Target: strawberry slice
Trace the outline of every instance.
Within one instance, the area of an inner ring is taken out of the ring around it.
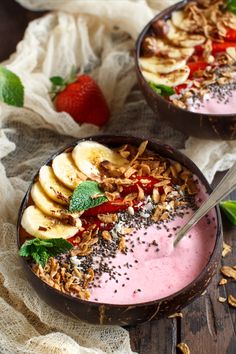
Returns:
[[[149,176],[139,176],[134,178],[138,181],[134,184],[123,188],[122,196],[125,196],[131,193],[138,193],[138,186],[139,186],[143,189],[145,194],[149,195],[152,193],[154,185],[159,182],[159,180],[153,177]]]
[[[212,54],[220,53],[221,52],[225,52],[227,48],[234,47],[232,48],[236,48],[236,43],[232,42],[224,42],[222,43],[213,43],[212,50]]]
[[[204,47],[202,45],[199,45],[195,46],[195,52],[196,54],[200,55],[203,53]]]
[[[235,41],[236,43],[236,30],[229,28],[228,27],[227,32],[225,38],[226,41]]]
[[[116,213],[120,211],[125,210],[130,206],[130,203],[125,201],[121,199],[118,199],[114,201],[109,201],[102,204],[96,207],[88,209],[83,213],[83,217],[94,216],[98,215],[97,214]]]
[[[81,239],[83,231],[79,230],[73,237],[67,239],[67,241],[71,243],[73,246],[74,244],[74,246],[79,244],[78,239],[79,236]]]
[[[231,47],[236,48],[236,43],[234,42],[221,42],[223,43],[217,42],[213,42],[212,47],[212,53],[213,55],[221,52],[225,52],[227,48]],[[203,45],[197,45],[199,46],[195,46],[195,52],[198,54],[202,54],[204,49]]]
[[[183,84],[176,86],[175,89],[176,94],[180,94],[182,90],[186,89],[187,87],[187,85],[186,84]]]
[[[195,72],[202,70],[204,70],[209,64],[203,61],[199,61],[197,62],[188,62],[187,64],[190,69],[190,77],[193,77]]]

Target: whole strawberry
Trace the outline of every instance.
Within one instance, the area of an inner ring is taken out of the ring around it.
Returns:
[[[51,78],[53,85],[53,91],[56,95],[54,101],[55,108],[59,112],[65,112],[69,113],[76,122],[80,123],[89,123],[94,124],[98,126],[102,126],[108,121],[110,116],[110,112],[107,103],[103,94],[100,88],[91,76],[83,74],[83,75],[77,76],[73,79],[66,81],[60,77],[56,76]]]

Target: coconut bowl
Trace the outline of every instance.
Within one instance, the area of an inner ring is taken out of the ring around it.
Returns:
[[[217,228],[216,233],[216,240],[213,251],[207,264],[196,279],[186,287],[170,296],[154,301],[143,303],[128,305],[118,305],[95,302],[79,299],[63,293],[53,288],[48,285],[35,275],[26,259],[21,256],[21,264],[29,281],[40,297],[48,304],[54,308],[74,318],[94,324],[109,324],[113,325],[117,324],[122,326],[133,325],[167,316],[178,311],[202,294],[208,285],[216,271],[221,256],[222,236],[222,228],[219,207],[215,207]],[[158,153],[162,156],[179,162],[197,176],[202,183],[206,188],[207,192],[211,193],[211,188],[201,172],[195,164],[188,158],[180,152],[169,146],[158,142],[149,140],[148,149]],[[103,136],[89,137],[75,142],[53,155],[46,163],[50,165],[53,158],[64,151],[69,152],[80,141],[89,139],[111,147],[120,146],[124,144],[131,144],[138,147],[144,139],[127,136],[115,136]],[[21,226],[21,220],[23,213],[29,202],[30,198],[30,191],[33,183],[38,176],[37,172],[23,200],[19,211],[17,229],[17,240],[19,249],[24,239],[24,231]]]
[[[231,140],[236,139],[236,106],[235,109],[235,114],[205,114],[192,112],[178,107],[153,91],[142,74],[139,64],[139,58],[141,54],[141,49],[142,43],[145,37],[153,33],[152,26],[153,23],[158,20],[166,20],[171,17],[172,11],[181,10],[189,1],[184,0],[166,9],[153,18],[144,28],[141,32],[136,42],[135,55],[135,64],[138,82],[141,90],[147,102],[156,114],[157,118],[165,122],[172,127],[190,136],[193,136],[204,139],[211,139],[216,140],[220,139],[225,140]]]

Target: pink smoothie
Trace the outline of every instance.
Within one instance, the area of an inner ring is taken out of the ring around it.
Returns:
[[[129,304],[146,302],[162,298],[177,292],[193,281],[201,272],[208,262],[214,248],[216,237],[216,214],[214,209],[209,213],[185,236],[175,248],[173,248],[174,233],[190,218],[193,213],[193,209],[185,209],[183,217],[178,216],[174,220],[160,224],[153,224],[146,229],[142,228],[126,236],[127,254],[124,254],[118,251],[115,257],[110,257],[106,259],[113,271],[112,276],[104,272],[94,284],[91,289],[91,301],[97,301],[105,303],[120,304]],[[198,204],[207,197],[203,191],[198,194],[197,200]],[[97,263],[103,261],[102,257],[96,256]]]
[[[236,113],[236,92],[234,89],[231,96],[226,96],[228,97],[224,99],[222,98],[221,100],[215,97],[212,97],[212,94],[207,94],[204,96],[202,101],[198,100],[197,99],[194,103],[190,100],[189,99],[188,110],[198,113],[213,114],[231,114]]]

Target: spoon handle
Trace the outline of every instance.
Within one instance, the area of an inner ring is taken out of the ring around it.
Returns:
[[[179,242],[192,227],[211,209],[217,204],[226,196],[235,189],[236,185],[236,163],[234,163],[234,164],[224,177],[210,195],[209,197],[200,207],[193,215],[189,221],[177,232],[176,237],[174,241],[174,248]]]

